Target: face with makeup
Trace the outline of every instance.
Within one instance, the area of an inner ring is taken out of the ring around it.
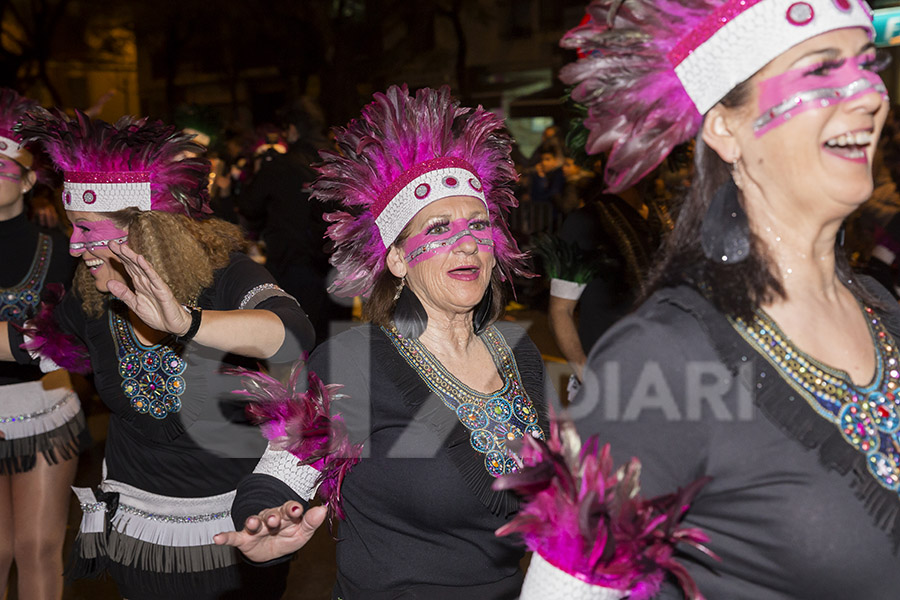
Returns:
[[[127,284],[124,267],[108,247],[109,241],[123,242],[127,240],[127,230],[121,229],[104,213],[69,211],[68,216],[73,226],[73,232],[70,241],[70,254],[81,259],[93,277],[98,290],[102,292],[108,292],[108,282],[113,279]]]
[[[877,141],[888,111],[887,97],[877,73],[880,66],[866,32],[860,28],[848,28],[825,33],[798,44],[769,63],[750,80],[749,100],[735,109],[713,108],[706,117],[716,119],[704,125],[704,138],[728,163],[738,159],[738,176],[746,199],[763,198],[769,211],[773,206],[793,211],[798,216],[812,212],[830,219],[841,219],[869,197],[872,191],[871,165]],[[718,134],[727,132],[714,145],[706,136],[710,127]]]
[[[36,177],[33,171],[26,169],[16,161],[4,155],[0,155],[0,220],[9,220],[21,214],[24,210],[24,194],[28,192],[34,184]]]
[[[407,284],[423,303],[429,313],[442,312],[448,315],[463,315],[472,311],[482,298],[490,282],[494,261],[492,232],[487,209],[481,200],[467,196],[453,196],[433,202],[417,213],[405,230],[409,235],[403,242],[392,245],[387,257],[387,266],[396,277],[406,277]]]

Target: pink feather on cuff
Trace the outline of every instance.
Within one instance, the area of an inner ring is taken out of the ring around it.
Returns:
[[[522,465],[517,473],[504,476],[494,483],[494,490],[516,490],[524,499],[519,514],[496,532],[498,536],[521,534],[528,548],[552,565],[587,583],[628,592],[630,600],[648,600],[658,592],[667,572],[675,577],[689,600],[702,600],[703,596],[685,569],[673,558],[675,548],[678,543],[688,544],[718,560],[704,545],[709,539],[700,529],[679,526],[693,499],[710,478],[701,478],[672,494],[644,500],[639,494],[640,462],[636,459],[615,470],[608,445],[600,447],[596,436],[591,436],[583,447],[571,421],[554,419],[551,425],[551,436],[547,442],[526,436],[520,453]]]

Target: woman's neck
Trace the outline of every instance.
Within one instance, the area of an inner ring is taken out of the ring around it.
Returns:
[[[808,298],[811,293],[817,298],[828,300],[835,299],[846,282],[841,282],[836,271],[835,245],[843,219],[817,219],[807,214],[791,214],[769,207],[754,211],[752,203],[748,203],[748,214],[752,229],[771,262],[771,267],[784,288],[786,300],[778,300],[775,304],[797,298]]]
[[[479,340],[474,333],[471,312],[459,314],[436,313],[426,309],[428,316],[428,323],[426,328],[419,339],[431,351],[453,356],[462,356],[467,354],[473,342]]]

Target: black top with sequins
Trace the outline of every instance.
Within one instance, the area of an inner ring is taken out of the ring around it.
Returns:
[[[60,232],[41,229],[29,221],[24,214],[6,221],[0,221],[0,317],[2,321],[22,322],[37,308],[42,290],[46,284],[58,284],[69,287],[76,262],[68,255],[68,241]],[[36,380],[41,377],[41,372],[37,367],[0,361],[0,385]]]
[[[342,487],[343,507],[348,517],[338,525],[336,598],[378,600],[403,597],[442,600],[465,598],[511,599],[518,597],[522,579],[518,563],[525,552],[519,541],[493,535],[519,507],[514,494],[491,491],[496,471],[509,468],[506,442],[524,435],[539,435],[548,430],[543,358],[521,327],[500,322],[482,335],[504,384],[495,394],[481,394],[456,381],[421,345],[371,325],[356,327],[325,342],[310,357],[310,368],[326,382],[340,383],[343,396],[332,407],[344,417],[352,441],[364,443],[363,459],[345,477]],[[236,520],[296,497],[288,486],[268,475],[254,474],[242,484],[232,510]]]
[[[847,386],[848,377],[803,355],[763,316],[752,324],[734,325],[698,293],[686,287],[661,290],[602,337],[587,360],[584,385],[571,408],[582,436],[599,433],[601,442],[610,442],[614,459],[620,463],[635,455],[642,461],[641,486],[646,495],[669,493],[701,476],[711,476],[686,515],[685,525],[703,529],[710,537],[709,548],[721,557],[720,563],[689,549],[683,562],[705,597],[744,600],[845,600],[849,598],[895,598],[900,590],[900,560],[896,549],[900,534],[900,498],[892,488],[896,403],[892,393],[897,378],[894,340],[900,333],[900,308],[873,279],[864,282],[889,308],[867,313],[879,358],[879,371],[869,386]],[[667,587],[658,598],[681,599],[681,593]]]
[[[198,344],[191,344],[183,351],[177,347],[184,364],[170,364],[168,352],[157,352],[160,362],[154,370],[145,365],[132,378],[120,359],[123,331],[117,327],[121,306],[117,300],[112,300],[108,312],[97,318],[90,318],[83,312],[78,295],[69,293],[54,312],[62,330],[79,338],[89,349],[97,392],[111,412],[106,444],[106,464],[109,478],[127,483],[149,492],[170,496],[198,497],[216,495],[233,490],[242,477],[251,472],[265,449],[266,441],[246,418],[244,411],[245,401],[231,393],[241,387],[239,379],[221,371],[237,365],[255,369],[258,361],[224,353]],[[273,294],[274,281],[266,270],[243,254],[233,254],[229,265],[216,272],[213,285],[203,291],[197,302],[201,308],[211,310],[231,310],[248,306],[248,298],[265,299],[251,307],[269,310],[281,319],[286,329],[285,342],[269,363],[291,363],[312,346],[313,336],[312,328],[301,307],[290,296]],[[147,406],[136,407],[136,395],[129,390],[129,378],[141,389]],[[158,375],[163,384],[162,393],[156,395],[150,387]],[[156,399],[163,403],[162,414],[154,406]],[[150,360],[149,352],[140,352],[139,358]]]

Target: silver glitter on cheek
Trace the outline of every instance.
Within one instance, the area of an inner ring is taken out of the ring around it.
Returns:
[[[887,93],[883,83],[874,83],[863,77],[845,86],[836,88],[823,88],[799,93],[784,101],[775,107],[767,111],[753,123],[755,133],[764,128],[773,121],[782,117],[786,120],[791,118],[793,110],[818,100],[821,107],[828,107],[834,99],[842,100],[866,91],[870,89],[886,97]]]

